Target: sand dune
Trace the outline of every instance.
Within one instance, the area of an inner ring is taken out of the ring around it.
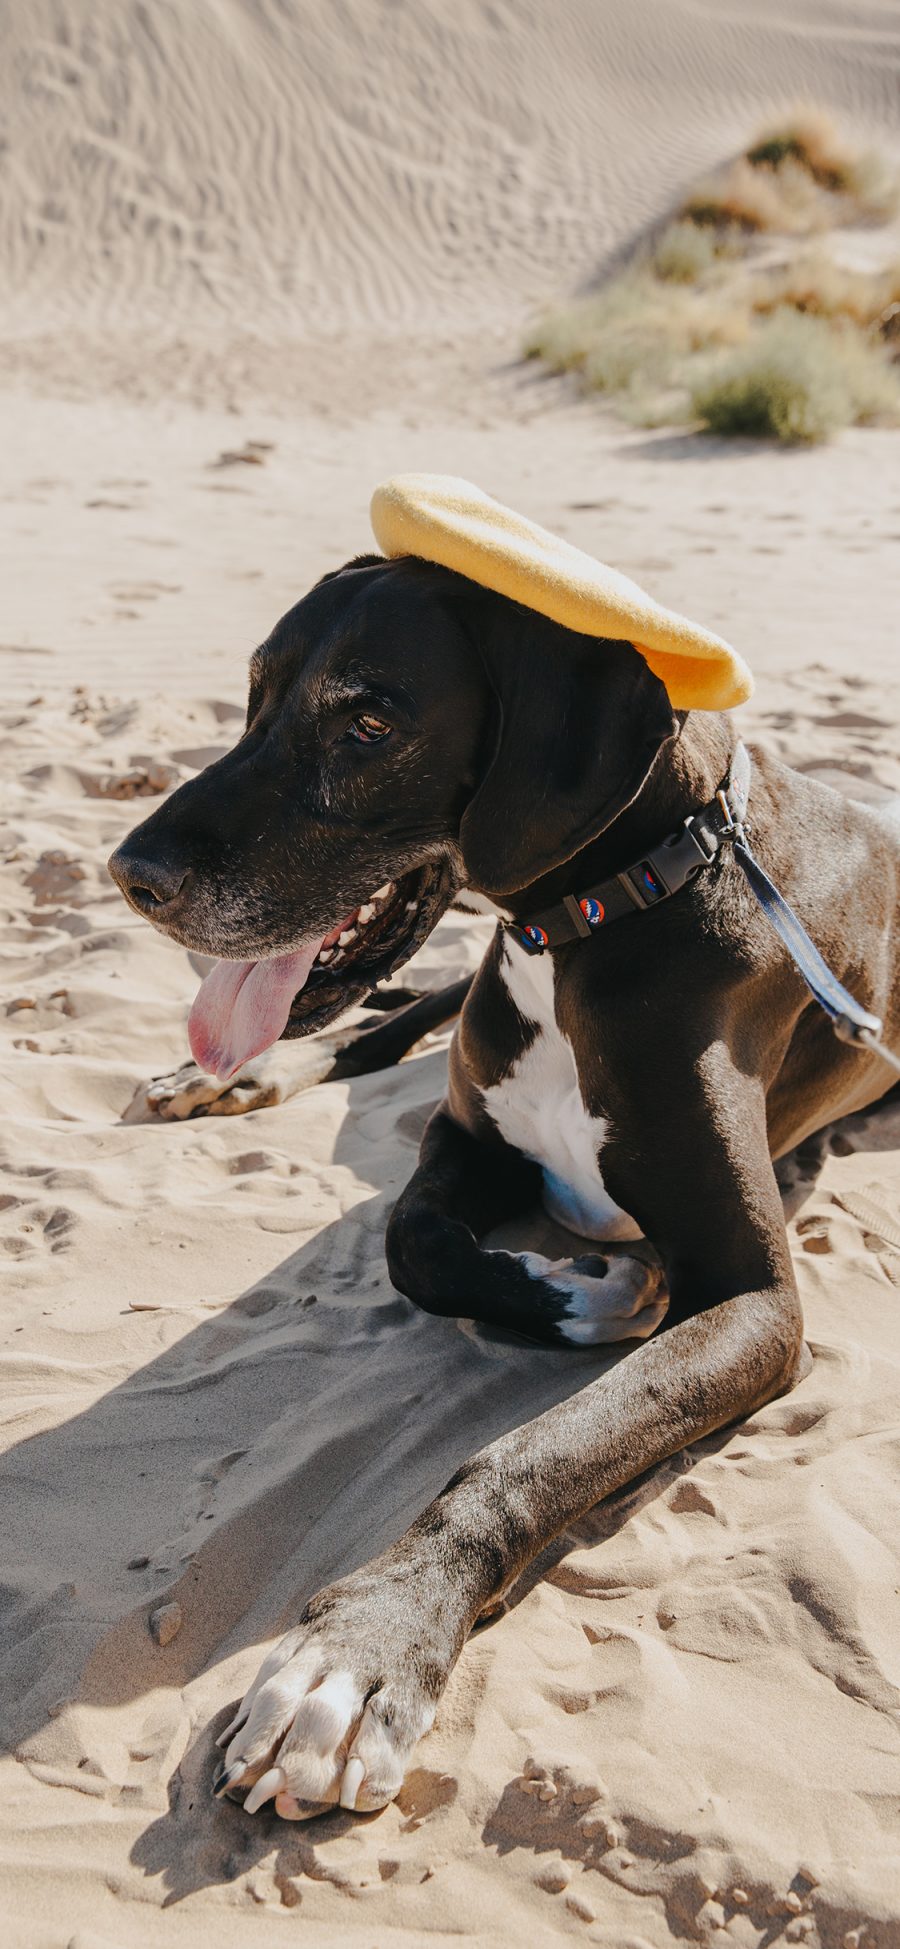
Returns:
[[[5,9],[0,180],[0,506],[7,567],[0,627],[3,933],[0,1386],[6,1492],[0,1550],[4,1939],[20,1949],[273,1944],[293,1930],[322,1945],[558,1944],[895,1949],[900,1941],[897,1344],[900,1297],[900,1108],[847,1120],[786,1161],[782,1183],[815,1368],[796,1393],[672,1462],[577,1525],[534,1568],[503,1617],[471,1639],[398,1803],[371,1821],[336,1814],[305,1829],[210,1801],[211,1733],[307,1594],[396,1534],[471,1450],[594,1376],[594,1354],[552,1354],[417,1312],[389,1286],[383,1225],[444,1082],[447,1035],[437,1036],[395,1073],[322,1088],[276,1108],[179,1124],[128,1118],[139,1085],[184,1060],[186,1014],[205,964],[160,940],[126,910],[103,870],[107,853],[138,816],[234,738],[249,651],[313,577],[365,546],[369,488],[400,466],[464,472],[736,641],[760,679],[741,726],[802,766],[865,793],[900,788],[900,439],[857,430],[826,454],[772,453],[623,429],[505,365],[530,304],[579,281],[775,103],[803,91],[896,138],[900,36],[895,6],[872,0],[473,3],[77,5],[24,0]],[[446,981],[478,961],[488,924],[448,918],[418,957],[422,985]]]
[[[857,5],[794,0],[789,8],[698,0],[575,0],[549,8],[534,0],[423,0],[413,6],[378,0],[217,1],[87,7],[83,0],[32,0],[5,10],[4,170],[0,179],[0,347],[7,367],[78,392],[117,386],[140,398],[174,390],[197,399],[309,397],[334,364],[334,333],[394,346],[394,396],[414,381],[416,361],[405,362],[407,336],[433,347],[435,332],[515,345],[525,309],[590,274],[614,248],[658,216],[698,170],[728,152],[772,103],[805,94],[851,112],[869,131],[895,128],[900,25],[890,0]],[[374,399],[373,372],[344,359],[340,380]]]

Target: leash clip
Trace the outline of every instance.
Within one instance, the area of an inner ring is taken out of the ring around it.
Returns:
[[[721,786],[716,792],[715,797],[725,821],[722,837],[745,844],[749,827],[740,819],[735,819],[731,804],[726,789]]]

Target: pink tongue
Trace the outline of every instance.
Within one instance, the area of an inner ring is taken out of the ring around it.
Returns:
[[[294,996],[303,988],[323,941],[317,941],[295,952],[260,961],[219,961],[202,982],[189,1016],[188,1033],[191,1051],[200,1068],[224,1081],[246,1062],[276,1041],[285,1027]]]

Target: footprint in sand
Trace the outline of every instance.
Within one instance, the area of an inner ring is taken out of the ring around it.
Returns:
[[[223,450],[214,461],[208,463],[211,468],[219,469],[239,465],[249,465],[260,466],[264,464],[266,455],[274,450],[272,442],[253,440],[246,440],[242,448]]]
[[[136,764],[123,771],[95,772],[77,771],[77,777],[87,797],[114,800],[128,800],[136,797],[161,795],[174,787],[179,781],[181,774],[177,766],[150,760],[146,763]]]
[[[878,1259],[882,1271],[893,1286],[900,1287],[900,1216],[888,1193],[877,1183],[860,1192],[848,1191],[835,1194],[835,1202],[864,1227],[862,1241],[864,1248]]]
[[[873,1185],[861,1192],[848,1191],[835,1194],[836,1201],[841,1207],[867,1227],[869,1235],[874,1235],[879,1244],[885,1244],[900,1254],[900,1214],[890,1209],[887,1200],[888,1196],[881,1185]]]
[[[827,1218],[816,1216],[810,1216],[798,1222],[796,1229],[804,1251],[813,1254],[829,1254],[834,1249],[829,1233]]]
[[[87,871],[80,861],[57,849],[51,849],[41,854],[34,868],[25,878],[25,885],[33,892],[36,905],[54,904],[63,899],[71,901],[76,884],[87,880]]]
[[[153,581],[148,581],[133,586],[123,587],[111,586],[110,593],[116,602],[127,604],[135,602],[153,602],[162,594],[181,594],[181,585],[166,584]]]
[[[6,1205],[6,1212],[14,1226],[0,1239],[0,1248],[11,1257],[23,1257],[43,1247],[54,1253],[66,1250],[74,1241],[71,1235],[76,1222],[75,1213],[63,1206],[46,1207],[13,1200]],[[13,1220],[12,1214],[17,1208],[19,1215]]]

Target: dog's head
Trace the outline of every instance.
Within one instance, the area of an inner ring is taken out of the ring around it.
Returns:
[[[203,1066],[228,1073],[273,1040],[322,1028],[407,960],[463,885],[498,898],[515,894],[576,853],[632,802],[675,722],[665,689],[631,645],[582,637],[451,572],[418,560],[364,557],[323,580],[283,618],[251,660],[247,727],[233,750],[176,791],[111,857],[110,872],[133,907],[173,940],[223,961],[205,983],[191,1020],[192,1046]]]

